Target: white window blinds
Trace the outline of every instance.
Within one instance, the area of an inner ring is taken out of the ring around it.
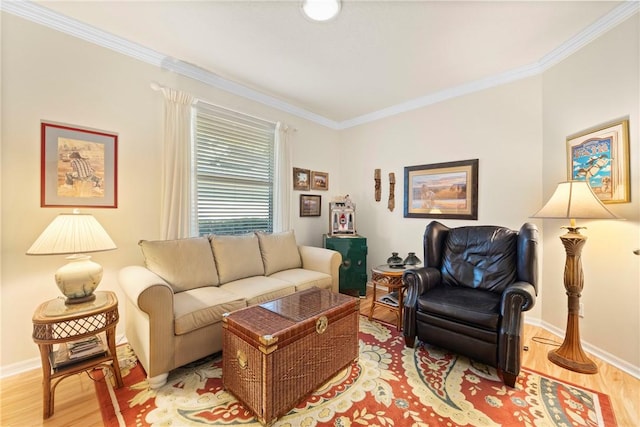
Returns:
[[[250,116],[198,101],[195,108],[195,162],[196,184],[195,193],[197,222],[199,234],[238,234],[261,230],[268,232],[273,232],[274,156],[274,146],[275,124]]]

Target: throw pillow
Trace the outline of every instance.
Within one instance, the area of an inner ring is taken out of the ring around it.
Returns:
[[[169,283],[175,292],[179,292],[191,289],[207,286],[219,286],[218,274],[209,242],[206,237],[169,240],[151,241],[140,240],[139,244],[142,250],[146,267]]]
[[[243,235],[214,235],[210,237],[211,246],[213,250],[215,261],[221,284],[224,284],[239,279],[255,276],[264,276],[264,268],[259,246],[258,239],[254,234],[245,234]]]
[[[294,233],[293,231],[285,231],[287,232],[274,233],[270,234],[262,232],[256,232],[258,238],[265,271],[265,275],[270,275],[277,272],[289,269],[300,268],[302,263]]]

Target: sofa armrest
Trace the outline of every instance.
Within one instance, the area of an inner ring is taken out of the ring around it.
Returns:
[[[174,324],[173,291],[169,284],[159,276],[142,266],[128,266],[119,271],[119,283],[126,296],[125,307],[127,311],[125,330],[127,338],[139,358],[149,377],[165,373],[174,368]]]
[[[339,293],[339,269],[342,262],[342,255],[338,252],[330,249],[308,246],[298,246],[302,262],[302,268],[309,270],[316,271],[328,274],[332,277],[332,292]]]

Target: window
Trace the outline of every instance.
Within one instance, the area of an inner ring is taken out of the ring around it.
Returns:
[[[195,210],[199,235],[212,234],[238,234],[260,230],[268,232],[273,232],[274,156],[274,141],[276,124],[199,101],[195,108],[195,151]]]

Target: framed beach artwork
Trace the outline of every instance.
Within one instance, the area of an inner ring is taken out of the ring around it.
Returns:
[[[573,180],[587,180],[597,197],[604,203],[625,203],[630,201],[629,121],[625,119],[613,122],[580,132],[567,138],[568,179]]]
[[[114,133],[43,121],[41,125],[41,207],[72,207],[117,208],[117,165],[118,135]]]
[[[478,214],[478,159],[434,164],[404,167],[404,217],[424,218],[459,219],[477,220]]]

